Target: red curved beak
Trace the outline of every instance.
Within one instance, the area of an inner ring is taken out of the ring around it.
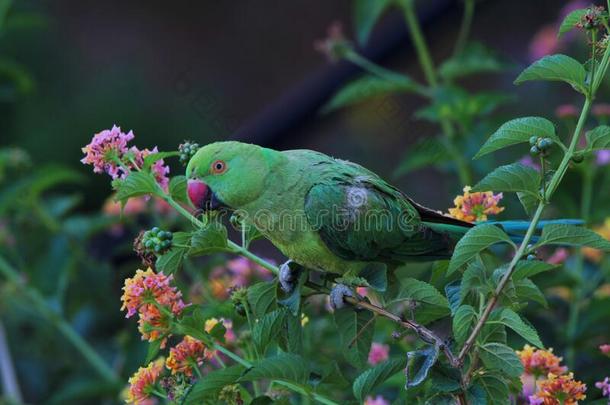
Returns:
[[[196,208],[203,208],[205,203],[208,198],[209,188],[205,183],[199,180],[191,179],[187,183],[187,190],[188,196],[190,200]]]

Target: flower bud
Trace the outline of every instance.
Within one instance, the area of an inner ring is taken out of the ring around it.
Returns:
[[[192,142],[188,141],[184,141],[183,143],[178,146],[179,154],[180,152],[179,159],[180,163],[185,166],[195,154],[199,148],[199,144]]]

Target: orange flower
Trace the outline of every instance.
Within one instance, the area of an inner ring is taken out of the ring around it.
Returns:
[[[582,252],[584,256],[593,262],[597,263],[600,262],[603,256],[603,252],[597,249],[592,248],[588,247],[583,247]],[[610,240],[610,218],[607,218],[602,225],[595,228],[593,230],[605,239]]]
[[[558,376],[549,372],[547,379],[540,382],[537,394],[530,397],[530,404],[557,405],[577,405],[578,401],[586,398],[585,392],[587,388],[585,384],[579,381],[574,380],[573,373]]]
[[[139,313],[139,330],[142,334],[142,338],[149,341],[153,341],[158,339],[169,331],[169,324],[173,316],[178,316],[185,307],[181,292],[175,287],[170,286],[173,276],[166,276],[162,273],[156,273],[150,267],[145,271],[138,269],[134,277],[126,279],[121,299],[123,303],[121,310],[127,310],[127,318]],[[165,340],[161,346],[165,346]]]
[[[486,221],[488,215],[496,215],[503,211],[504,207],[497,206],[504,194],[500,193],[495,195],[491,191],[470,193],[471,187],[467,186],[463,188],[464,194],[456,197],[454,200],[455,207],[449,209],[449,215],[454,218],[468,222],[482,221]]]
[[[185,336],[183,340],[174,347],[170,349],[170,354],[166,362],[166,367],[171,370],[171,374],[182,373],[188,376],[192,376],[193,370],[193,366],[200,366],[208,355],[204,344],[200,341],[190,336]]]
[[[527,344],[526,344],[522,351],[516,351],[517,355],[519,356],[524,367],[524,373],[532,375],[536,377],[545,376],[551,373],[555,375],[559,375],[563,374],[567,371],[567,367],[560,365],[562,358],[556,356],[552,353],[553,349],[543,350],[534,348]]]
[[[150,396],[155,384],[163,370],[164,358],[160,358],[153,362],[149,363],[147,367],[140,367],[136,373],[129,379],[129,387],[126,402],[130,404],[138,404],[140,405],[152,403],[153,399]]]

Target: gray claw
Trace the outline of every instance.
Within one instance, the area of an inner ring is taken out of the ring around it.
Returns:
[[[347,286],[343,284],[336,284],[332,289],[329,294],[330,298],[330,304],[332,309],[337,310],[343,308],[345,305],[344,297],[354,297],[355,295],[353,291]]]
[[[290,260],[288,260],[280,266],[278,278],[282,290],[289,294],[295,289],[301,270],[297,264]]]

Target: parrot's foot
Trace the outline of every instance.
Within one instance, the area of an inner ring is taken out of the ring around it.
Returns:
[[[344,284],[336,284],[332,289],[329,294],[330,298],[330,306],[335,310],[343,308],[345,305],[345,297],[355,297],[356,295],[353,290]]]
[[[288,260],[280,266],[278,278],[281,287],[283,291],[289,294],[296,288],[302,268],[299,264],[296,263],[291,260]]]

